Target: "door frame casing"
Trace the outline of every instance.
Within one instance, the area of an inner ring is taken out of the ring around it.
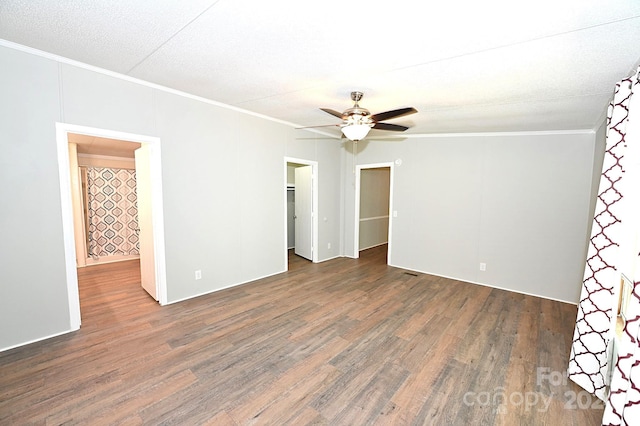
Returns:
[[[56,138],[59,174],[66,276],[70,319],[70,327],[72,331],[79,329],[81,324],[81,317],[76,262],[76,252],[74,234],[74,223],[72,202],[68,134],[73,133],[145,144],[149,146],[151,153],[151,179],[152,215],[154,239],[156,282],[158,300],[161,305],[167,304],[166,268],[165,262],[164,227],[161,162],[160,139],[155,137],[64,123],[56,122]]]
[[[151,192],[153,183],[152,173],[153,169],[153,156],[152,147],[148,144],[141,144],[139,148],[135,149],[134,156],[136,175],[136,184],[138,228],[140,259],[140,272],[141,286],[157,301],[159,300],[158,291],[158,281],[156,277],[155,252],[152,196]]]
[[[390,168],[389,189],[389,213],[387,253],[387,264],[390,265],[392,244],[393,200],[394,176],[394,162],[386,162],[384,163],[379,163],[356,165],[355,172],[355,197],[354,220],[354,249],[353,258],[359,258],[359,244],[360,210],[361,176],[362,169]]]
[[[288,270],[288,255],[287,232],[287,179],[288,163],[294,163],[312,167],[312,226],[312,263],[319,263],[318,250],[318,176],[318,162],[316,161],[284,156],[283,190],[284,210],[284,228],[285,232],[284,237],[284,271]]]

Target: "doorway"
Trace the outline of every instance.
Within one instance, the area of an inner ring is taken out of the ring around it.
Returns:
[[[313,161],[285,157],[285,164],[285,245],[285,264],[288,270],[288,261],[289,251],[293,251],[298,256],[313,262],[318,262],[317,244],[318,238],[317,208],[318,204],[317,177],[317,162]]]
[[[142,147],[140,143],[98,137],[68,132],[72,204],[74,216],[74,231],[77,266],[81,268],[86,266],[128,260],[139,259],[138,192],[139,194],[135,155],[136,150]]]
[[[387,265],[390,261],[391,251],[393,185],[394,163],[376,163],[378,164],[360,165],[356,166],[355,181],[354,248],[354,258],[359,258],[360,251],[380,246],[387,244]]]
[[[137,146],[146,153],[144,161],[147,169],[138,176],[148,183],[148,199],[149,211],[148,222],[152,224],[145,232],[141,227],[139,232],[146,235],[145,240],[152,242],[147,251],[151,256],[142,254],[140,258],[141,270],[145,264],[148,269],[153,271],[154,280],[153,284],[144,288],[163,306],[167,301],[162,193],[160,142],[159,138],[61,123],[56,123],[56,138],[57,142],[64,240],[65,246],[65,261],[71,329],[75,330],[80,327],[81,319],[77,273],[76,254],[81,254],[76,237],[77,225],[74,219],[74,199],[76,209],[81,208],[77,206],[78,195],[72,193],[72,188],[79,188],[78,182],[72,183],[73,156],[70,141],[70,135],[78,135],[122,141]],[[138,164],[135,169],[141,169]],[[140,235],[142,241],[144,235]]]

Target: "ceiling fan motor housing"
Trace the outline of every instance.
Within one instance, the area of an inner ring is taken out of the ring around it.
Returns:
[[[351,92],[351,98],[354,102],[354,106],[345,110],[343,113],[343,119],[363,124],[373,124],[368,118],[371,114],[369,110],[358,105],[358,101],[362,99],[364,93],[357,91],[353,91],[355,92]],[[353,118],[350,120],[348,119]]]
[[[356,91],[352,91],[354,92],[351,92],[351,99],[356,103],[360,101],[361,100],[363,96],[363,92]]]

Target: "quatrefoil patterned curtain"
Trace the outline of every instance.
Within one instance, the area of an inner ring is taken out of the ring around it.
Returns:
[[[617,357],[614,361],[609,395],[603,419],[603,425],[637,425],[640,418],[640,254],[640,231],[640,154],[640,67],[635,75],[625,83],[629,99],[627,106],[626,135],[628,172],[626,177],[627,183],[626,190],[633,193],[627,194],[631,200],[627,206],[628,210],[623,222],[626,231],[634,236],[632,244],[630,245],[632,261],[624,272],[627,277],[632,283],[632,289],[626,314],[627,319],[621,336],[618,341],[617,350]]]
[[[136,185],[135,170],[87,167],[87,178],[89,233],[88,253],[90,257],[97,258],[118,255],[139,255]]]
[[[629,232],[636,232],[640,217],[632,214],[640,197],[640,182],[635,182],[640,164],[637,160],[640,152],[640,97],[639,72],[616,85],[614,96],[609,106],[607,120],[606,149],[592,229],[568,370],[570,378],[585,389],[607,402],[603,423],[612,425],[635,424],[628,419],[640,419],[640,392],[640,346],[638,338],[638,326],[640,318],[640,273],[634,278],[629,276],[637,267],[624,272],[635,283],[628,307],[627,320],[623,334],[617,345],[618,358],[609,366],[613,338],[612,327],[617,316],[617,304],[621,279],[620,262],[624,254],[620,250],[621,241],[628,241]],[[629,173],[628,167],[634,167],[633,173]],[[613,373],[610,385],[608,378]]]

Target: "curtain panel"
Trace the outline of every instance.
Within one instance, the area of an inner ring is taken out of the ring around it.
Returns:
[[[625,92],[628,93],[626,129],[625,141],[627,146],[626,161],[628,169],[625,176],[624,196],[628,199],[626,215],[623,221],[629,242],[623,246],[630,255],[631,261],[628,265],[623,261],[624,268],[623,272],[633,284],[626,311],[626,321],[622,333],[616,340],[616,348],[617,356],[613,359],[611,384],[602,425],[637,425],[640,419],[640,265],[639,222],[640,224],[640,68],[629,81],[625,81]]]
[[[606,148],[588,251],[582,288],[568,369],[569,377],[586,390],[607,402],[602,424],[613,425],[637,424],[640,413],[640,345],[638,339],[640,320],[640,275],[635,272],[640,264],[637,238],[640,219],[640,179],[640,102],[639,69],[635,75],[618,83],[608,110],[607,119]],[[620,338],[615,338],[615,329],[620,293],[620,285],[623,271],[633,284],[632,291],[627,309],[624,330]],[[632,262],[626,262],[625,257],[634,258]]]
[[[136,184],[135,170],[92,167],[87,167],[87,178],[89,235],[88,253],[90,257],[96,258],[117,255],[138,255],[139,251]]]
[[[620,281],[616,266],[618,261],[619,243],[623,230],[621,222],[621,182],[624,174],[623,163],[629,98],[629,80],[624,80],[617,84],[614,97],[608,108],[606,140],[606,148],[588,251],[582,288],[576,322],[568,372],[570,378],[586,390],[604,400],[606,399],[606,378],[608,374],[608,348],[612,323],[615,315],[614,308],[614,285]]]

